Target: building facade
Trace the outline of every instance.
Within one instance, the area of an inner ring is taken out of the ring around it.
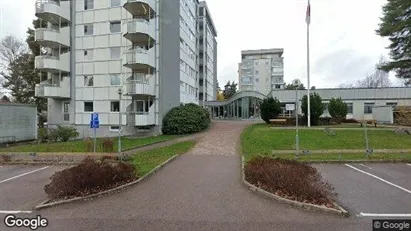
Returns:
[[[355,89],[319,89],[311,90],[310,92],[319,94],[326,106],[322,116],[325,117],[330,116],[328,109],[328,104],[332,98],[341,98],[348,105],[348,113],[346,117],[348,119],[364,120],[375,119],[373,113],[375,108],[386,106],[411,106],[411,88],[401,87],[401,88]],[[268,96],[256,91],[241,91],[226,101],[211,101],[206,103],[213,118],[243,119],[258,118],[259,112],[258,103]],[[294,104],[298,98],[298,113],[302,115],[301,104],[301,100],[304,95],[307,95],[307,90],[285,90],[279,91],[273,90],[268,95],[278,99],[282,105],[282,112],[279,116],[295,116],[294,111],[287,111],[285,105],[288,104]]]
[[[260,50],[246,50],[241,52],[242,58],[242,62],[238,66],[238,72],[239,78],[238,82],[240,91],[257,91],[262,93],[266,95],[273,90],[280,90],[284,89],[284,66],[282,54],[283,54],[283,49],[264,49]]]
[[[204,102],[211,100],[216,100],[217,94],[217,43],[216,39],[217,33],[209,10],[206,2],[200,2],[199,11],[199,97],[200,105],[204,106]]]
[[[146,130],[156,133],[161,132],[162,119],[170,109],[183,103],[200,103],[200,75],[204,67],[212,70],[211,76],[215,75],[217,46],[215,29],[212,23],[210,13],[205,3],[201,3],[196,0],[140,0],[36,0],[36,16],[47,23],[46,28],[36,28],[36,42],[41,46],[42,54],[35,59],[35,68],[48,77],[36,87],[36,96],[48,98],[48,125],[75,125],[81,137],[89,137],[92,133],[89,123],[92,112],[99,113],[100,127],[97,131],[97,136],[114,136],[118,134],[120,126],[123,135],[132,135],[142,130]],[[210,40],[213,47],[205,52],[201,52],[207,46],[201,46],[201,34],[204,42]],[[211,58],[205,66],[200,66],[201,54]],[[212,98],[211,92],[216,92],[214,84],[209,84],[206,93]],[[200,30],[201,22],[204,28],[213,28],[212,34]],[[208,18],[198,15],[200,11],[207,12]]]

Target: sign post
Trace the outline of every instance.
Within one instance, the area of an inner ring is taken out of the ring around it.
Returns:
[[[295,109],[294,107],[296,122],[296,139],[295,143],[296,155],[296,159],[300,158],[299,157],[299,142],[298,125],[298,108],[299,110],[298,101],[299,103],[298,96],[298,87],[300,86],[301,82],[299,79],[294,79],[293,82],[292,82],[295,88],[296,99],[295,100]]]
[[[99,128],[99,114],[97,113],[92,113],[91,116],[90,124],[90,128],[93,128],[94,130],[94,145],[93,150],[95,154],[96,151],[96,128]]]

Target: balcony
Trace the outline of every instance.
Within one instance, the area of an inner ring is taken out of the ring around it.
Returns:
[[[35,89],[35,96],[37,97],[44,98],[48,98],[65,99],[70,98],[70,79],[69,77],[65,77],[60,83],[56,84],[52,84],[50,79],[39,84],[36,84]]]
[[[148,44],[152,44],[154,43],[155,33],[155,25],[153,21],[148,21],[144,19],[133,19],[124,24],[123,25],[124,37],[134,43],[142,44],[146,43]]]
[[[155,96],[155,91],[154,84],[150,84],[148,81],[136,80],[128,80],[126,83],[126,92],[124,92],[128,95],[142,95]]]
[[[55,22],[60,22],[65,23],[70,21],[70,10],[71,6],[70,5],[70,1],[50,0],[36,0],[35,8],[36,8],[35,14],[37,17],[42,19],[48,22],[54,21]]]
[[[123,65],[128,68],[141,72],[149,74],[154,73],[155,67],[155,53],[154,49],[147,50],[139,48],[135,48],[124,53],[122,58],[123,60]]]
[[[135,126],[146,126],[155,125],[155,117],[154,113],[149,112],[147,113],[137,113],[134,115],[135,119]]]
[[[123,6],[128,12],[134,16],[154,16],[156,7],[155,0],[123,0]]]
[[[61,46],[65,47],[69,47],[70,45],[70,40],[69,27],[64,27],[66,28],[61,28],[60,30],[56,29],[46,28],[39,28],[35,30],[35,40],[37,44],[44,47],[48,47],[52,48],[57,49]]]
[[[46,55],[36,56],[35,59],[35,69],[40,70],[46,72],[54,73],[65,72],[70,72],[70,58],[69,53],[64,53],[66,54],[62,54],[58,57],[56,56]]]

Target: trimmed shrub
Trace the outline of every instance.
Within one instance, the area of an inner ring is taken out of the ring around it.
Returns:
[[[278,116],[281,112],[281,106],[279,101],[277,98],[269,97],[270,98],[265,98],[260,105],[260,107],[261,119],[263,119],[267,124],[271,123],[268,120],[277,118]]]
[[[135,167],[129,163],[109,160],[98,161],[88,157],[82,161],[79,165],[57,172],[50,178],[51,182],[44,187],[46,193],[52,200],[71,197],[77,197],[99,192],[100,192],[137,179]]]
[[[48,142],[57,142],[59,138],[59,136],[57,132],[57,129],[53,128],[49,128],[48,131]]]
[[[340,122],[344,119],[345,119],[348,112],[348,107],[346,103],[345,104],[341,98],[334,99],[336,98],[332,98],[330,101],[328,108],[330,115],[339,122]]]
[[[310,115],[311,125],[318,125],[320,116],[322,115],[325,108],[325,106],[322,102],[322,100],[320,96],[316,93],[310,93]],[[301,106],[302,111],[304,115],[306,121],[307,121],[308,115],[308,99],[307,95],[304,95],[302,99]]]
[[[193,103],[182,105],[172,108],[166,115],[163,120],[163,125],[162,130],[163,134],[168,135],[177,135],[190,134],[202,131],[209,127],[211,122],[210,115],[207,109],[205,109]]]
[[[65,142],[66,142],[71,139],[76,138],[79,136],[79,133],[78,133],[76,128],[75,127],[63,126],[58,125],[56,131],[58,139],[59,140]]]
[[[314,204],[324,205],[328,207],[333,207],[333,199],[336,194],[332,193],[333,189],[328,183],[323,182],[320,173],[314,168],[307,164],[292,160],[274,159],[267,157],[259,157],[252,158],[245,167],[245,176],[247,181],[252,184],[265,190],[285,198],[302,202],[306,202]]]

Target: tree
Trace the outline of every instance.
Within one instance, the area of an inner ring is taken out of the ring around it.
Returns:
[[[21,55],[26,53],[27,51],[27,46],[21,41],[15,37],[10,35],[3,38],[0,42],[0,70],[4,72],[7,71],[7,67]]]
[[[265,98],[259,106],[260,106],[260,109],[261,117],[266,123],[270,123],[270,121],[268,120],[273,119],[278,117],[278,116],[281,112],[281,106],[279,101],[277,98],[269,97],[270,98]]]
[[[388,37],[391,43],[388,47],[390,50],[390,57],[393,61],[386,62],[378,67],[380,69],[387,72],[391,71],[395,71],[396,77],[407,80],[407,82],[411,82],[411,26],[411,1],[407,0],[388,0],[386,4],[382,7],[383,15],[379,27],[376,31],[377,34],[383,37]]]
[[[228,81],[226,85],[224,86],[223,95],[225,99],[228,99],[232,97],[237,91],[237,83]]]
[[[286,84],[285,89],[286,90],[295,90],[296,88],[296,86],[291,84]],[[306,89],[304,85],[302,84],[300,84],[297,89],[298,90],[304,90]]]
[[[224,101],[225,99],[223,94],[222,91],[218,91],[220,92],[217,92],[217,101]]]
[[[325,108],[325,107],[320,96],[316,93],[310,93],[310,114],[311,124],[314,125],[318,125],[319,119],[321,115],[322,115]],[[301,106],[302,111],[304,115],[305,120],[309,119],[308,118],[308,101],[307,103],[308,98],[305,94],[302,99]]]
[[[345,118],[348,112],[348,108],[346,102],[345,104],[341,98],[332,98],[328,106],[328,110],[331,116],[334,118],[341,120]]]
[[[373,71],[373,73],[367,75],[364,79],[360,80],[359,80],[355,83],[349,83],[341,84],[337,87],[342,88],[381,88],[393,86],[390,80],[389,79],[389,75],[386,71],[379,69],[380,66],[384,64],[386,60],[384,56],[380,56],[380,58]]]

